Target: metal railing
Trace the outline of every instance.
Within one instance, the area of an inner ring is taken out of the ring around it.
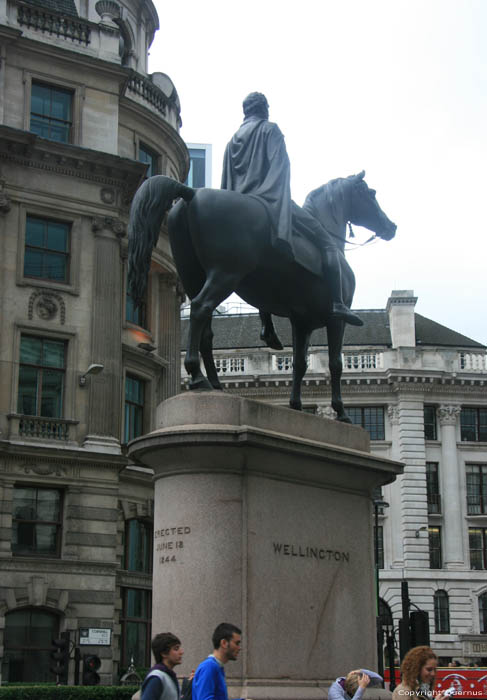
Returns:
[[[428,493],[427,496],[428,514],[441,514],[441,495],[437,493]]]

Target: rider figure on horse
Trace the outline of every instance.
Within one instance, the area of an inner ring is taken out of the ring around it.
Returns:
[[[273,245],[293,259],[293,231],[312,239],[318,246],[321,253],[323,273],[328,283],[332,298],[332,314],[334,318],[360,327],[364,322],[343,303],[340,261],[340,253],[330,233],[306,210],[297,206],[291,199],[290,182],[290,164],[282,133],[276,124],[268,121],[269,109],[266,97],[261,93],[254,92],[248,95],[243,102],[244,122],[227,145],[224,158],[221,188],[236,191],[257,197],[265,204],[272,224]],[[271,348],[282,349],[282,345],[274,330],[271,314],[260,312],[263,325],[261,337]]]

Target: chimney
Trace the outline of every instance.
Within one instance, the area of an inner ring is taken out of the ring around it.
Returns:
[[[413,290],[393,290],[387,304],[386,309],[388,313],[393,348],[406,347],[415,347],[416,343],[414,310],[417,300],[414,294]]]

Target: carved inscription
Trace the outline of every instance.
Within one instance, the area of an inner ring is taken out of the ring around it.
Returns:
[[[155,553],[160,564],[176,563],[180,558],[179,556],[184,548],[184,537],[192,533],[190,526],[177,526],[158,529],[154,532],[155,546]]]
[[[273,542],[273,550],[275,555],[282,556],[308,558],[325,561],[345,562],[349,563],[351,553],[317,546],[310,546]]]

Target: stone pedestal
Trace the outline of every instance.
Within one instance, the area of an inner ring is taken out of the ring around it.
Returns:
[[[402,468],[399,463],[370,456],[368,434],[361,428],[217,392],[187,393],[166,400],[159,408],[159,429],[130,443],[130,457],[155,470],[155,532],[152,633],[171,630],[181,637],[185,650],[183,673],[195,667],[211,650],[211,634],[218,622],[230,621],[243,629],[243,641],[240,659],[225,666],[231,697],[260,698],[324,698],[330,681],[355,667],[376,668],[375,597],[374,586],[372,488],[393,481]],[[369,690],[370,699],[380,695]]]

